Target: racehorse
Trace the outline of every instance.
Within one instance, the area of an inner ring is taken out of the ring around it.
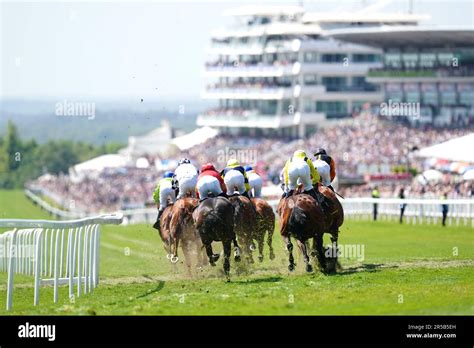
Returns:
[[[228,199],[223,197],[212,197],[204,200],[200,203],[193,213],[194,226],[195,226],[205,247],[209,262],[213,267],[219,258],[219,254],[214,254],[212,248],[212,241],[221,241],[223,245],[224,257],[224,272],[229,282],[230,280],[230,264],[231,244],[234,243],[235,261],[240,261],[240,249],[236,239],[236,235],[234,231],[234,207]]]
[[[330,206],[325,211],[326,221],[326,225],[328,229],[324,232],[331,234],[331,248],[333,249],[331,263],[328,267],[328,272],[335,272],[338,265],[337,254],[338,256],[338,241],[339,229],[342,225],[344,221],[344,215],[343,208],[340,202],[337,198],[335,192],[327,187],[322,185],[318,185],[318,189],[330,202]],[[315,241],[313,241],[313,248],[312,254],[314,255],[316,251]]]
[[[164,210],[161,217],[160,221],[160,225],[159,232],[161,239],[162,239],[164,248],[167,254],[167,258],[169,259],[170,258],[171,250],[171,234],[169,228],[169,224],[171,220],[171,213],[173,206],[173,204],[169,204]]]
[[[173,264],[178,262],[178,248],[180,241],[183,253],[185,257],[185,262],[189,274],[191,274],[191,270],[193,255],[195,255],[199,266],[204,263],[202,257],[202,244],[194,225],[192,217],[192,214],[198,204],[198,199],[194,198],[186,197],[175,202],[172,207],[168,215],[165,220],[165,211],[162,218],[163,224],[168,228],[169,232],[168,238],[169,242],[169,253],[167,256]]]
[[[261,263],[264,257],[263,255],[264,243],[265,235],[268,234],[267,241],[269,248],[269,257],[272,261],[275,257],[272,244],[272,239],[275,226],[275,215],[273,210],[271,206],[264,200],[260,198],[251,198],[251,201],[255,208],[257,216],[257,227],[254,232],[253,238],[257,241],[259,252],[258,258]]]
[[[234,229],[239,243],[242,247],[242,253],[247,262],[254,263],[252,255],[254,232],[257,225],[257,215],[254,207],[248,198],[241,195],[235,195],[228,198],[234,207]]]
[[[301,187],[296,191],[294,196],[289,197],[305,196],[311,198],[311,202],[317,205],[319,218],[318,226],[323,226],[323,233],[330,233],[333,251],[331,259],[332,263],[328,264],[324,254],[326,251],[323,246],[322,234],[315,228],[311,255],[316,256],[323,272],[334,273],[338,264],[337,257],[337,247],[339,228],[343,223],[344,219],[343,209],[341,204],[332,190],[322,185],[318,185],[318,189],[330,202],[329,207],[325,210],[310,196],[301,194]],[[283,227],[286,218],[287,220],[292,215],[284,215],[289,213],[292,214],[292,210],[295,205],[285,198],[281,199],[277,210],[280,217],[281,225],[281,233],[285,243],[288,239],[291,250],[292,248],[290,236],[285,234]],[[290,222],[295,223],[295,218],[299,218],[300,222],[305,222],[312,214],[307,211],[302,215],[300,209],[297,209],[294,219]],[[298,244],[305,258],[305,262],[307,262],[307,248],[306,243],[302,247],[298,241]],[[291,260],[293,257],[290,252],[290,270],[292,262]],[[307,270],[312,268],[307,266]]]
[[[306,243],[308,239],[313,238],[316,255],[323,272],[326,272],[326,262],[323,245],[323,234],[327,229],[325,215],[323,211],[314,198],[307,194],[298,193],[286,198],[282,198],[279,203],[277,211],[280,218],[280,232],[289,253],[289,271],[293,271],[295,267],[293,252],[293,245],[290,237],[294,237],[297,241],[298,246],[303,255],[306,266],[306,271],[311,272],[313,271],[308,254]]]

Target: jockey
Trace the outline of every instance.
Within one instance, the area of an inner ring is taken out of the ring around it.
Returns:
[[[192,165],[189,159],[184,158],[179,161],[178,166],[175,171],[173,178],[173,189],[177,191],[177,199],[185,197],[189,193],[193,198],[195,195],[195,189],[197,182],[198,175],[198,171],[196,167]]]
[[[201,167],[197,182],[196,189],[197,196],[201,201],[208,198],[210,192],[214,197],[221,196],[225,197],[226,187],[223,179],[220,174],[211,163],[204,163]]]
[[[313,186],[317,186],[318,182],[320,181],[320,177],[317,171],[314,167],[312,161],[308,158],[303,150],[296,150],[291,158],[286,163],[284,169],[284,181],[286,189],[285,197],[291,196],[296,188],[298,179],[299,179],[303,187],[304,192],[310,195],[320,203],[320,198]]]
[[[317,161],[322,161],[326,163],[329,167],[329,171],[328,173],[327,168],[323,169],[320,173],[320,174],[323,178],[323,174],[324,176],[323,181],[322,179],[324,185],[328,187],[333,191],[334,191],[334,189],[331,184],[331,183],[334,179],[336,175],[336,172],[335,163],[332,157],[328,155],[327,154],[326,150],[323,148],[318,148],[315,153],[314,155],[316,159],[315,164],[315,166]],[[318,162],[318,166],[325,167],[322,163]]]
[[[245,168],[246,173],[248,177],[250,189],[249,191],[251,194],[253,189],[253,195],[251,196],[255,197],[260,198],[263,184],[263,181],[261,177],[252,167],[252,166],[247,165]]]
[[[223,176],[225,184],[227,188],[227,195],[230,196],[234,194],[234,189],[237,188],[238,192],[242,195],[250,199],[248,192],[250,188],[247,175],[244,168],[240,164],[236,159],[231,159],[227,162],[227,166],[221,172],[221,176]]]
[[[153,193],[153,201],[157,204],[158,208],[158,216],[156,221],[153,227],[159,230],[160,224],[160,219],[162,214],[164,210],[168,204],[168,198],[173,204],[175,201],[175,192],[172,187],[172,180],[174,173],[169,171],[168,171],[163,174],[163,178],[159,181]]]

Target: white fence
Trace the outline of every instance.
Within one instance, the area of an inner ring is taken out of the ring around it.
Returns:
[[[99,284],[99,257],[100,225],[105,224],[121,224],[123,217],[119,214],[114,214],[76,220],[64,221],[33,220],[0,219],[0,228],[14,228],[11,230],[0,234],[0,272],[7,272],[8,277],[7,286],[7,297],[6,310],[12,309],[14,274],[21,274],[34,276],[34,306],[39,304],[40,286],[50,284],[54,285],[54,302],[58,302],[58,286],[62,284],[69,284],[69,295],[72,301],[74,297],[74,286],[77,285],[77,296],[90,292]]]
[[[406,204],[404,217],[408,223],[438,223],[442,217],[441,206],[444,204],[448,205],[447,223],[450,225],[454,224],[459,225],[461,224],[474,226],[474,199],[451,199],[447,200],[425,199],[414,199],[410,198],[404,199],[381,198],[377,199],[371,198],[347,198],[343,199],[339,198],[344,208],[345,217],[351,219],[371,219],[372,217],[374,204],[377,204],[378,215],[378,219],[385,220],[396,220],[400,214],[400,204]],[[120,211],[124,217],[124,224],[147,223],[154,223],[157,215],[157,208],[140,208]],[[31,191],[25,190],[27,196],[47,211],[55,215],[63,218],[77,215],[78,213],[66,212],[52,207],[31,192]],[[276,211],[278,199],[268,201]]]
[[[394,220],[399,218],[402,205],[405,205],[404,218],[406,222],[415,224],[420,223],[437,224],[442,218],[442,206],[446,204],[448,209],[447,216],[447,224],[450,225],[454,224],[474,227],[474,199],[449,199],[445,200],[427,199],[399,199],[365,198],[348,198],[340,200],[343,206],[345,217],[357,219],[373,219],[374,205],[377,204],[377,218],[383,220]]]

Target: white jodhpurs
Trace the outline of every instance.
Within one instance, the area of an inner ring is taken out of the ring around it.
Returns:
[[[321,178],[321,182],[324,186],[328,186],[331,184],[330,173],[330,167],[328,163],[324,161],[320,160],[316,160],[312,163],[317,170]]]
[[[168,186],[168,183],[162,184],[160,187],[159,197],[160,201],[160,209],[164,209],[168,204],[168,199],[173,203],[174,203],[176,199],[175,195],[175,191],[173,190],[171,186],[171,182],[170,181]]]
[[[240,193],[238,194],[242,194],[246,191],[245,184],[245,179],[242,173],[237,170],[230,170],[225,174],[224,178],[224,182],[227,188],[227,195],[233,195],[235,190],[236,190]]]
[[[223,192],[222,191],[222,190],[218,179],[212,176],[208,175],[202,177],[198,180],[196,188],[198,189],[200,199],[203,199],[208,197],[210,192],[214,197],[216,197]]]
[[[185,177],[181,178],[178,182],[179,192],[177,198],[178,199],[184,198],[185,197],[186,197],[189,193],[191,197],[195,197],[195,190],[197,182],[197,174],[196,176],[190,177]]]
[[[251,191],[253,191],[253,197],[260,198],[263,184],[263,179],[256,173],[251,172],[253,173],[247,173],[250,187]]]
[[[293,160],[290,164],[288,170],[288,190],[295,190],[298,184],[298,178],[303,186],[303,191],[307,191],[313,188],[312,183],[309,165],[303,160]]]

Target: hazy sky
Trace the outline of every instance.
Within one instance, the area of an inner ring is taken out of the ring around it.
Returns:
[[[168,98],[173,97],[199,98],[199,94],[205,82],[201,75],[211,30],[229,24],[232,19],[221,15],[225,9],[257,2],[233,1],[173,1],[44,2],[2,1],[0,5],[0,50],[0,97],[38,98],[43,97],[55,98],[128,97]],[[423,25],[462,25],[474,27],[474,5],[472,0],[444,1],[414,0],[414,12],[431,14],[431,19]],[[370,0],[326,1],[279,1],[280,4],[296,5],[303,3],[307,10],[316,11],[338,10],[347,11],[373,4]],[[384,9],[391,12],[399,12],[408,10],[408,0],[395,1]]]

